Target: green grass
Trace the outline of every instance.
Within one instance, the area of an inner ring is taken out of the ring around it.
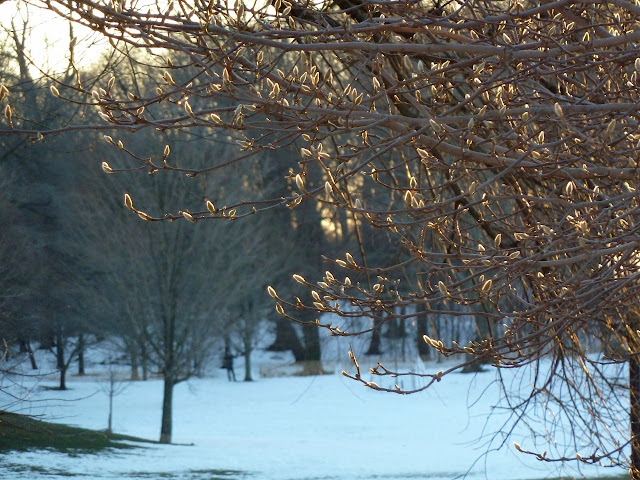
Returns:
[[[244,472],[229,470],[189,470],[182,472],[132,472],[125,474],[124,478],[131,480],[246,480],[249,476]],[[57,477],[62,478],[92,479],[92,473],[84,473],[72,472],[62,469],[49,467],[46,469],[39,467],[18,465],[9,463],[3,465],[3,472],[9,472],[33,479]],[[111,474],[108,478],[112,478],[116,480],[123,478],[121,474]]]
[[[46,449],[69,453],[97,453],[106,449],[123,449],[136,448],[140,446],[122,442],[127,441],[139,443],[155,443],[148,440],[127,436],[67,426],[62,424],[57,424],[45,422],[26,416],[0,411],[0,453],[5,453],[9,451],[23,451],[37,449]]]

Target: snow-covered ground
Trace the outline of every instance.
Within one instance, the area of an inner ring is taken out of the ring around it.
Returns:
[[[215,370],[205,378],[194,379],[176,386],[174,401],[174,442],[182,445],[147,445],[140,449],[110,452],[97,455],[73,455],[42,451],[0,455],[2,479],[53,479],[65,475],[98,480],[139,478],[158,479],[211,480],[219,478],[265,480],[451,479],[467,474],[467,478],[499,480],[538,479],[570,475],[595,477],[622,474],[621,470],[590,468],[558,470],[558,466],[541,463],[516,451],[510,440],[504,449],[484,455],[486,448],[480,438],[498,428],[500,418],[492,416],[487,424],[488,414],[498,395],[494,371],[471,375],[452,374],[431,389],[409,397],[372,391],[343,377],[339,372],[348,364],[335,362],[328,367],[336,373],[312,377],[296,376],[261,378],[253,382],[228,382],[224,370]],[[23,412],[44,415],[46,420],[102,430],[107,426],[108,399],[104,391],[104,366],[93,364],[85,377],[68,376],[69,391],[62,392],[45,389],[56,385],[57,374],[22,381],[29,391],[30,403],[21,405]],[[114,431],[157,440],[159,434],[162,393],[162,380],[154,379],[144,382],[134,382],[114,399]],[[290,361],[287,356],[271,357],[264,353],[257,355],[256,372],[271,370]],[[440,369],[442,365],[421,365],[417,361],[412,367]],[[511,439],[526,444],[525,434]],[[236,373],[241,377],[242,365],[237,362]],[[412,369],[411,360],[404,364]],[[7,405],[0,396],[0,405]]]

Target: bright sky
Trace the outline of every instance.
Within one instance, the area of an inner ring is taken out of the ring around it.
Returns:
[[[67,22],[51,12],[28,5],[23,2],[10,1],[0,4],[0,21],[2,41],[4,45],[13,47],[13,40],[5,41],[6,37],[11,35],[12,23],[20,35],[26,20],[27,24],[26,46],[27,54],[37,66],[50,73],[59,72],[66,69],[69,59],[69,45],[70,37],[69,26]],[[95,50],[104,48],[107,42],[98,35],[84,28],[74,25],[73,35],[77,38],[75,51],[76,61],[79,65],[83,65],[95,58]],[[36,79],[39,75],[35,69],[32,73]]]

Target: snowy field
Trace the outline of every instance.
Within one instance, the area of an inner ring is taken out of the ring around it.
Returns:
[[[557,465],[544,464],[515,451],[512,441],[528,444],[526,436],[516,434],[502,450],[485,453],[487,436],[498,427],[500,418],[495,415],[486,420],[498,394],[493,370],[475,375],[452,374],[432,389],[408,397],[372,391],[343,377],[339,372],[348,364],[335,363],[328,368],[335,372],[324,376],[260,378],[253,382],[228,382],[224,370],[214,370],[205,378],[192,379],[175,387],[173,442],[181,445],[147,445],[139,449],[91,455],[73,455],[44,451],[0,455],[1,479],[58,479],[64,476],[92,479],[139,479],[211,480],[218,479],[293,480],[453,479],[465,476],[469,479],[511,480],[585,476],[593,478],[623,474],[620,469],[584,468],[579,472],[573,467],[559,470]],[[107,427],[108,398],[104,391],[104,366],[93,364],[84,377],[68,376],[68,392],[52,391],[45,387],[56,387],[57,374],[22,382],[28,389],[30,403],[21,405],[23,413],[43,415],[45,420],[101,430]],[[162,391],[161,380],[130,383],[123,393],[114,398],[114,432],[154,439],[159,437]],[[256,378],[268,359],[270,366],[289,363],[289,357],[258,354]],[[443,365],[416,363],[413,368],[441,369]],[[235,371],[241,379],[242,365],[238,361]]]

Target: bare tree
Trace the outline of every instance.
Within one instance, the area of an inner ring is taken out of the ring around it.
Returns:
[[[102,287],[95,292],[109,301],[105,307],[112,314],[111,330],[124,341],[129,354],[133,351],[144,364],[149,364],[164,379],[164,388],[160,442],[170,443],[172,432],[173,391],[175,385],[200,373],[219,342],[220,320],[217,313],[217,302],[211,300],[223,295],[218,278],[213,274],[218,257],[224,258],[224,242],[218,240],[213,225],[190,225],[183,223],[144,223],[123,214],[122,207],[118,215],[112,206],[90,213],[101,218],[93,229],[95,250],[94,262],[105,269]],[[137,192],[139,204],[149,211],[161,212],[174,202],[191,201],[201,202],[207,193],[198,179],[185,183],[179,178],[164,175],[155,177],[153,182],[140,182],[133,177],[127,188]],[[103,198],[121,189],[122,185],[117,182],[98,190]],[[188,156],[195,151],[185,148],[175,148],[175,156]],[[147,138],[148,145],[154,145],[154,139]]]
[[[339,0],[310,4],[277,0],[270,5],[176,0],[167,8],[137,10],[135,2],[99,3],[83,0],[74,3],[51,1],[45,7],[107,37],[118,49],[151,49],[157,88],[145,95],[118,90],[115,78],[92,92],[77,83],[52,85],[52,94],[64,100],[78,92],[86,94],[85,105],[96,107],[103,122],[85,128],[110,130],[110,143],[118,148],[119,132],[149,129],[222,131],[239,143],[236,154],[201,165],[172,164],[160,150],[147,157],[125,149],[131,161],[125,169],[104,163],[105,171],[138,170],[151,173],[171,171],[197,177],[294,145],[301,157],[282,168],[283,195],[255,195],[233,202],[203,202],[200,209],[166,205],[165,214],[148,215],[127,197],[127,207],[150,222],[217,220],[236,220],[281,207],[311,214],[324,210],[341,212],[332,228],[343,225],[357,233],[362,225],[381,231],[403,252],[391,259],[371,254],[379,247],[360,238],[358,253],[326,258],[329,266],[324,275],[316,266],[294,277],[310,293],[293,298],[269,289],[280,315],[311,326],[322,313],[370,318],[375,326],[409,316],[395,308],[411,306],[422,316],[474,317],[477,338],[443,342],[436,330],[423,338],[440,356],[465,355],[461,361],[443,371],[421,374],[423,387],[410,391],[365,379],[354,356],[354,372],[344,374],[374,389],[404,394],[430,387],[451,373],[483,361],[500,368],[540,367],[531,388],[522,398],[506,397],[514,412],[513,422],[525,422],[537,401],[544,401],[566,418],[569,442],[547,453],[516,447],[542,460],[630,465],[633,480],[640,478],[640,336],[635,307],[638,295],[638,89],[640,8],[632,2],[528,1],[346,2]],[[72,128],[36,129],[20,124],[6,97],[4,134],[42,138]],[[628,364],[630,379],[619,397],[619,383],[609,377],[609,366]],[[614,432],[607,425],[623,411],[630,413],[631,431]],[[606,356],[588,356],[592,338],[609,346]],[[405,375],[378,365],[371,372],[383,378]],[[152,115],[158,104],[174,106],[170,114]],[[361,334],[325,324],[334,335]],[[310,241],[322,241],[313,230]]]
[[[100,384],[100,389],[107,395],[109,400],[107,430],[109,434],[113,433],[113,402],[114,398],[124,392],[130,384],[121,370],[117,368],[117,367],[112,360],[108,360],[109,363],[107,368],[106,377]]]

